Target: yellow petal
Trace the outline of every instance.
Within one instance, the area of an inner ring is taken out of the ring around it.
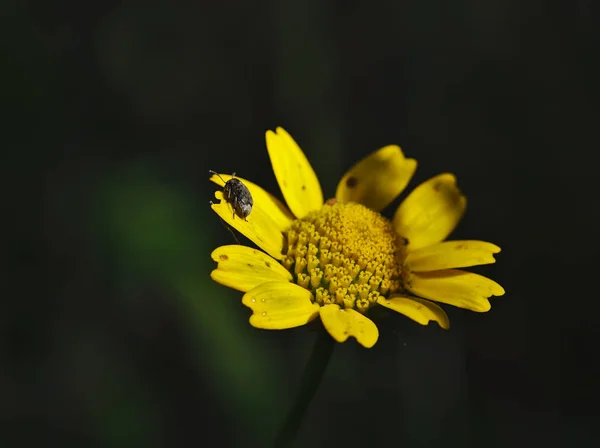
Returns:
[[[405,294],[397,294],[388,299],[379,296],[377,303],[385,307],[391,309],[404,315],[422,325],[427,325],[432,320],[438,323],[442,329],[449,329],[449,318],[441,307],[429,301],[416,297]]]
[[[392,202],[405,188],[416,170],[417,164],[416,159],[406,159],[399,146],[392,145],[381,148],[357,163],[343,176],[337,187],[336,200],[343,202],[356,202],[376,211],[380,211]]]
[[[259,186],[245,179],[236,176],[236,178],[243,182],[245,186],[249,189],[254,201],[253,209],[258,206],[273,220],[282,231],[290,226],[294,218],[285,205],[277,198]],[[223,188],[226,181],[230,180],[233,176],[226,174],[213,175],[210,178],[210,180]],[[230,214],[234,211],[230,209]]]
[[[501,252],[499,247],[489,242],[470,240],[458,240],[456,241],[447,241],[431,245],[420,249],[409,251],[404,263],[410,271],[417,272],[431,271],[496,263],[493,254]]]
[[[396,233],[408,239],[408,249],[413,250],[443,241],[452,232],[462,216],[466,207],[466,199],[460,192],[456,185],[456,177],[451,174],[441,174],[426,181],[415,188],[401,204],[394,215],[393,222]]]
[[[238,216],[232,213],[232,209],[230,205],[224,201],[222,191],[215,191],[215,197],[219,202],[211,204],[211,208],[229,225],[237,230],[274,258],[281,259],[284,239],[282,231],[277,222],[273,220],[269,214],[269,209],[265,210],[260,203],[255,202],[252,211],[246,219],[242,219]]]
[[[319,315],[319,305],[311,302],[312,296],[311,292],[293,283],[277,282],[269,282],[260,285],[246,293],[242,299],[242,303],[252,309],[253,313],[249,320],[251,325],[257,328],[277,330],[301,326],[311,321]]]
[[[244,292],[246,292],[264,283],[275,281],[280,282],[288,282],[292,281],[292,275],[281,264],[271,257],[260,250],[240,245],[229,245],[219,247],[212,252],[211,258],[218,263],[217,268],[211,272],[211,278],[222,285]]]
[[[432,272],[410,273],[405,284],[406,288],[413,293],[424,298],[479,312],[489,311],[491,306],[487,297],[504,295],[505,291],[499,284],[490,279],[474,273],[458,270],[445,270]]]
[[[270,130],[266,132],[266,143],[273,170],[283,195],[290,209],[297,218],[302,218],[312,211],[320,209],[323,204],[323,196],[320,184],[316,175],[308,160],[298,145],[288,133],[282,127],[277,127],[275,132]]]
[[[352,309],[341,309],[338,305],[330,304],[321,307],[319,311],[321,319],[325,328],[334,339],[338,342],[345,342],[349,336],[353,336],[362,345],[367,348],[374,346],[378,339],[379,334],[377,326],[369,319],[362,314]]]

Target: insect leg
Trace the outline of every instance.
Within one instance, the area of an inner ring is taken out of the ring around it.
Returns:
[[[212,174],[216,175],[225,183],[227,182],[222,178],[220,174],[212,170],[209,170],[209,173]]]
[[[219,217],[219,218],[224,227],[230,232],[235,241],[237,245],[240,245],[240,243],[235,234],[232,230],[220,216]],[[213,203],[211,200],[210,202],[211,206]]]

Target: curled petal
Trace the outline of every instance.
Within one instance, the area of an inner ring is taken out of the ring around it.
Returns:
[[[449,318],[443,309],[437,305],[427,300],[405,294],[397,294],[387,299],[381,296],[377,302],[384,307],[391,309],[404,315],[422,325],[426,325],[432,320],[436,322],[444,329],[449,329]]]
[[[456,177],[451,174],[441,174],[426,181],[415,188],[398,207],[393,219],[394,228],[399,235],[408,239],[408,249],[413,250],[437,243],[445,239],[454,229],[464,213],[466,206],[466,200],[456,185]]]
[[[416,273],[411,272],[407,278],[405,286],[411,292],[421,297],[431,300],[478,312],[485,312],[490,310],[491,306],[488,298],[492,296],[502,296],[506,291],[496,282],[483,276],[469,272],[452,269],[448,270]]]
[[[240,245],[228,245],[219,247],[212,252],[211,258],[218,263],[217,268],[211,272],[211,278],[222,285],[244,292],[246,292],[264,283],[276,281],[285,283],[292,281],[292,275],[281,264],[271,257],[260,250]]]
[[[249,291],[242,297],[242,303],[252,309],[253,313],[249,320],[251,325],[257,328],[273,330],[287,329],[304,325],[316,318],[319,313],[319,305],[312,303],[312,296],[311,292],[293,283],[275,282],[264,283]]]
[[[342,309],[337,305],[332,304],[323,306],[319,309],[322,322],[325,328],[334,339],[338,342],[345,342],[349,336],[355,337],[360,344],[367,348],[374,346],[378,339],[379,334],[377,326],[369,319],[360,313],[352,309]]]
[[[279,225],[269,214],[269,208],[265,209],[261,203],[255,203],[251,213],[244,220],[232,212],[232,207],[223,198],[223,193],[217,190],[214,195],[219,202],[211,204],[211,208],[227,223],[256,244],[275,259],[281,259],[284,240],[282,230]]]
[[[357,163],[344,175],[337,186],[336,199],[342,202],[356,202],[376,211],[380,211],[392,202],[405,188],[416,170],[417,164],[416,159],[407,159],[399,146],[391,145],[381,148]]]
[[[290,226],[294,218],[291,213],[281,201],[271,194],[259,186],[245,179],[235,176],[239,180],[249,189],[254,201],[253,209],[258,206],[275,222],[278,228],[282,231]],[[213,174],[210,178],[211,181],[223,188],[225,182],[233,177],[227,174],[221,174],[217,175]]]

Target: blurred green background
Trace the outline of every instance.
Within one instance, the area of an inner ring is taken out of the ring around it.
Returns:
[[[5,288],[0,315],[0,447],[54,446],[109,447],[267,446],[290,403],[315,336],[310,327],[271,333],[250,328],[240,294],[210,281],[212,249],[234,241],[208,206],[216,186],[208,182],[208,169],[238,173],[280,196],[264,144],[264,131],[282,125],[298,140],[319,175],[326,198],[334,195],[337,181],[354,162],[383,145],[396,143],[420,163],[411,187],[437,173],[453,171],[469,200],[469,210],[453,237],[494,241],[503,248],[498,264],[477,270],[504,284],[508,295],[493,300],[491,313],[478,314],[447,308],[453,328],[421,327],[398,315],[380,322],[380,342],[370,351],[352,341],[337,346],[321,387],[305,419],[296,446],[511,447],[593,447],[600,441],[594,425],[598,395],[594,278],[599,267],[596,165],[588,155],[597,146],[598,42],[596,5],[590,1],[317,1],[158,1],[48,2],[7,0],[0,5],[4,158]]]

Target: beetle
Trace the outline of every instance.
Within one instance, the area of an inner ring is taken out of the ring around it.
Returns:
[[[244,183],[235,177],[235,173],[232,174],[232,178],[226,182],[218,173],[209,169],[209,173],[217,175],[224,183],[223,192],[223,197],[226,202],[232,205],[233,210],[232,217],[233,220],[236,214],[241,218],[247,221],[247,218],[252,211],[253,203],[253,199],[249,190]]]

